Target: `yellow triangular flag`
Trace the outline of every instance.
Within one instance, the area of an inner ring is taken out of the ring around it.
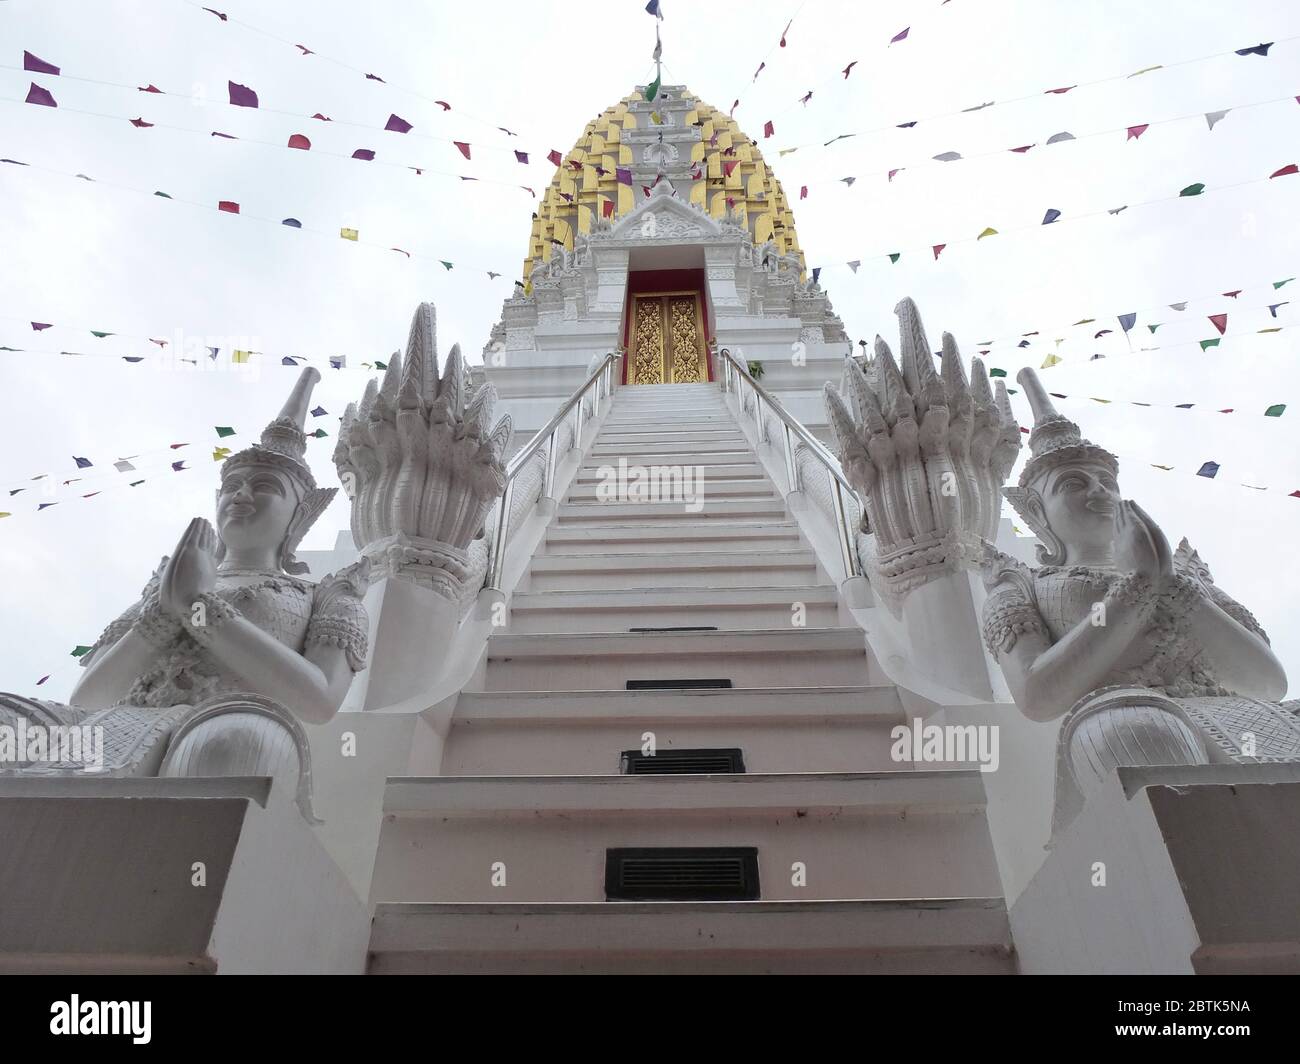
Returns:
[[[340,228],[340,237],[347,240],[358,241],[358,230],[351,228]]]
[[[253,352],[245,350],[234,350],[232,354],[232,362],[237,363],[248,363]]]
[[[982,239],[988,236],[998,235],[998,231],[992,227],[988,227],[979,234],[976,240]]]
[[[778,155],[782,157],[795,152],[799,149],[797,148],[792,148],[790,149],[784,149],[779,151]]]
[[[232,452],[230,448],[226,447],[215,447],[213,453],[213,461],[220,461],[230,456]]]
[[[1040,368],[1049,368],[1058,364],[1063,360],[1056,355],[1052,354],[1045,359]]]

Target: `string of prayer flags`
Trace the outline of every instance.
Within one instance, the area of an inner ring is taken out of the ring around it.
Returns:
[[[25,103],[51,107],[57,107],[57,103],[51,93],[46,89],[32,82],[29,89]]]
[[[229,103],[233,106],[253,108],[258,108],[259,104],[258,97],[255,91],[245,86],[228,80]]]

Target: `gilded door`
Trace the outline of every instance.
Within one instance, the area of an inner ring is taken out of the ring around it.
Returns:
[[[632,311],[630,383],[640,385],[671,383],[702,383],[708,380],[699,293],[692,291],[633,295]]]

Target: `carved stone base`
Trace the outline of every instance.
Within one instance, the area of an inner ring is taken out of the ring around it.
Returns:
[[[371,580],[375,582],[387,577],[396,578],[435,592],[450,601],[465,605],[475,598],[486,574],[487,562],[487,547],[484,539],[474,540],[464,551],[446,543],[398,533],[368,544],[361,552],[372,561]]]
[[[954,530],[942,535],[936,533],[903,542],[884,554],[877,553],[877,541],[875,535],[861,534],[858,539],[859,556],[875,590],[895,618],[901,615],[903,602],[912,591],[940,577],[966,569],[979,569],[988,551],[988,544],[979,536],[967,531]]]

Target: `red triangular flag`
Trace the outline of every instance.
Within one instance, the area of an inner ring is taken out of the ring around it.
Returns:
[[[144,87],[138,87],[138,91],[154,94],[163,94],[163,90],[159,89],[151,83]]]
[[[148,122],[140,118],[130,119],[132,125],[138,128],[150,128],[154,126],[154,123]]]
[[[1209,315],[1209,319],[1215,326],[1222,336],[1225,333],[1228,316],[1225,312],[1220,314]]]
[[[1137,139],[1149,128],[1149,124],[1142,124],[1128,127],[1126,139]]]
[[[1294,175],[1300,172],[1300,167],[1293,163],[1283,167],[1271,174],[1269,178],[1275,178],[1281,176]]]
[[[933,245],[932,250],[936,261],[939,257],[941,252],[946,246],[946,244]]]
[[[610,218],[614,214],[615,206],[613,201],[607,199],[602,202],[602,216],[605,218]]]
[[[453,141],[454,144],[467,160],[471,159],[470,148],[470,144],[465,142]]]

